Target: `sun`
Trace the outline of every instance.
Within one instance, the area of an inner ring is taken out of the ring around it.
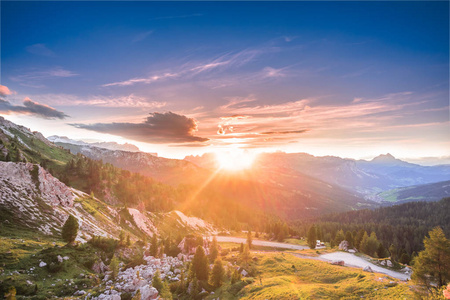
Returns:
[[[235,171],[247,169],[251,168],[254,161],[255,157],[254,155],[246,151],[234,151],[232,152],[222,152],[216,153],[216,159],[218,163],[220,169],[230,170],[231,171]]]

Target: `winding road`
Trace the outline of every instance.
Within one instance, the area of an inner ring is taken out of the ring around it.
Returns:
[[[337,260],[343,260],[346,266],[360,268],[364,268],[369,265],[373,271],[379,273],[385,274],[392,277],[397,279],[404,280],[410,279],[410,274],[406,274],[401,272],[393,271],[376,265],[360,257],[350,253],[338,251],[337,252],[329,253],[318,256],[311,256],[303,255],[299,253],[291,253],[291,254],[300,258],[318,260],[327,262],[331,262]],[[284,243],[260,240],[253,240],[252,243],[253,245],[294,250],[298,250],[309,249],[309,247],[299,245]],[[235,237],[229,236],[216,236],[217,241],[220,242],[242,243],[246,244],[246,238]]]
[[[252,244],[258,246],[264,246],[276,248],[280,248],[294,250],[298,250],[309,249],[309,247],[305,246],[298,245],[285,243],[266,241],[253,239],[255,240],[252,240]],[[217,241],[219,242],[223,242],[242,243],[246,244],[246,238],[233,237],[229,236],[216,236]]]

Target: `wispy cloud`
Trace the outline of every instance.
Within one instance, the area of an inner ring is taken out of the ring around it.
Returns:
[[[283,36],[284,41],[286,42],[290,42],[297,38],[296,36]]]
[[[367,133],[376,135],[383,134],[387,138],[395,132],[399,133],[408,128],[420,130],[433,126],[442,126],[443,122],[431,122],[427,119],[421,120],[408,118],[409,112],[414,112],[419,107],[427,102],[420,96],[407,91],[398,93],[387,94],[374,98],[357,98],[344,104],[337,104],[326,97],[309,98],[281,103],[261,105],[256,96],[228,98],[226,104],[219,106],[208,114],[198,117],[204,127],[201,132],[206,132],[205,136],[211,138],[213,144],[219,141],[225,141],[229,144],[237,144],[243,147],[267,147],[281,145],[296,141],[300,138],[315,139],[343,138],[343,136],[352,136],[359,139],[367,137]]]
[[[145,97],[138,96],[132,93],[131,94],[122,96],[109,96],[97,95],[81,97],[79,96],[68,94],[46,94],[36,95],[35,98],[45,102],[60,106],[83,106],[106,107],[128,107],[151,108],[160,108],[165,107],[168,103],[151,100]]]
[[[181,73],[167,73],[159,75],[154,75],[149,77],[141,78],[134,78],[123,81],[115,82],[101,85],[103,86],[101,87],[122,86],[129,86],[140,83],[144,84],[148,84],[165,79],[170,78],[178,77]]]
[[[154,32],[153,30],[149,30],[149,31],[142,32],[136,35],[132,40],[133,43],[139,42],[144,40]]]
[[[281,68],[277,69],[269,67],[267,67],[263,69],[263,77],[274,78],[281,77],[285,77],[286,75],[284,72],[285,68]]]
[[[136,77],[126,80],[103,84],[102,87],[123,86],[129,86],[137,84],[150,84],[167,79],[180,78],[191,78],[203,73],[229,68],[238,68],[250,62],[258,56],[269,51],[273,51],[273,48],[267,49],[248,49],[237,52],[229,53],[221,55],[219,57],[202,62],[188,62],[169,71],[160,71],[145,77]],[[277,72],[274,68],[272,72]]]
[[[36,102],[27,97],[23,101],[23,106],[17,105],[13,105],[8,101],[0,99],[0,113],[9,114],[26,114],[35,116],[40,117],[46,119],[65,119],[68,115],[51,107],[47,105]]]
[[[259,134],[266,135],[278,135],[293,134],[297,134],[304,133],[308,131],[308,129],[303,129],[301,130],[297,130],[279,131],[272,131],[262,132]]]
[[[47,80],[59,78],[67,78],[76,76],[80,75],[72,71],[68,70],[61,67],[55,67],[55,68],[39,71],[34,71],[28,72],[23,74],[9,77],[11,80],[25,86],[34,87],[38,88],[43,86],[40,82]]]
[[[26,50],[30,53],[37,55],[50,57],[55,56],[55,53],[44,44],[38,43],[39,44],[34,44],[26,47]]]

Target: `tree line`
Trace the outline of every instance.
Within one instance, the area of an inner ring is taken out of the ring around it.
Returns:
[[[450,236],[450,198],[445,198],[437,202],[414,202],[371,210],[362,210],[331,214],[308,220],[294,222],[293,226],[300,235],[314,238],[314,245],[316,239],[328,242],[333,246],[338,246],[343,240],[347,240],[351,246],[365,253],[375,257],[386,257],[390,255],[396,258],[401,259],[406,263],[420,251],[424,249],[423,239],[430,230],[437,226],[441,226],[444,233]]]

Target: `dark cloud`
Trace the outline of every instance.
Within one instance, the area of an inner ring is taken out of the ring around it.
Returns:
[[[266,135],[273,135],[290,134],[299,134],[304,133],[308,131],[308,129],[304,129],[304,130],[284,131],[273,131],[263,132],[259,134]]]
[[[143,123],[106,123],[84,124],[69,124],[75,127],[94,131],[116,135],[129,139],[142,142],[155,143],[181,143],[204,142],[208,141],[208,138],[199,137],[194,135],[197,130],[197,122],[192,118],[170,112],[164,113],[153,112]]]
[[[47,119],[63,119],[69,116],[68,115],[49,106],[45,105],[35,102],[28,98],[25,98],[23,102],[23,106],[13,105],[9,102],[0,98],[0,112],[8,114],[14,113],[21,114],[28,114]]]

